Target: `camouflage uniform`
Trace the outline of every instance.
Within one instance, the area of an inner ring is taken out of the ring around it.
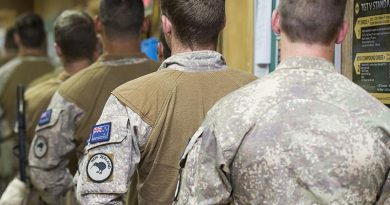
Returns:
[[[1,163],[0,170],[0,194],[8,183],[15,175],[17,168],[17,159],[13,153],[13,148],[15,145],[16,138],[12,136],[12,131],[16,117],[16,88],[18,84],[22,84],[26,86],[33,81],[41,76],[54,70],[54,66],[48,57],[25,56],[20,56],[13,59],[4,65],[2,67],[0,71],[0,159]]]
[[[133,55],[135,56],[103,54],[94,64],[74,75],[61,85],[59,89],[54,95],[48,107],[48,110],[42,114],[36,129],[36,134],[30,147],[29,160],[31,180],[35,188],[38,189],[43,200],[50,204],[56,204],[59,199],[65,197],[66,192],[74,190],[73,175],[77,166],[77,156],[78,150],[83,148],[89,132],[92,125],[95,124],[111,91],[116,87],[128,81],[156,70],[158,66],[153,62],[148,59],[142,54]]]
[[[380,198],[378,204],[390,204],[389,193],[389,181],[385,184],[390,168],[390,111],[381,103],[343,76],[337,73],[332,65],[323,59],[307,57],[296,57],[287,59],[279,65],[276,71],[263,79],[257,81],[227,96],[217,103],[208,113],[206,119],[187,147],[181,161],[183,168],[177,204],[279,204],[283,205],[336,204],[374,204]]]
[[[95,132],[91,133],[90,143],[86,146],[84,159],[80,164],[80,174],[77,185],[77,196],[81,204],[123,204],[129,183],[135,188],[130,190],[130,196],[137,192],[136,201],[131,197],[131,204],[172,204],[179,168],[179,158],[189,138],[199,126],[208,110],[216,101],[230,92],[254,80],[254,76],[232,69],[228,69],[222,55],[213,51],[199,51],[174,55],[163,62],[158,72],[149,75],[123,85],[115,90],[107,102],[98,123],[105,125],[110,123],[111,133],[106,141],[93,143]],[[111,159],[103,164],[103,173],[105,177],[100,180],[94,162],[96,156]],[[132,179],[136,179],[134,185]]]

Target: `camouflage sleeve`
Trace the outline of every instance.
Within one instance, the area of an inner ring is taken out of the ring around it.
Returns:
[[[32,142],[32,146],[30,147],[29,160],[32,184],[39,190],[41,196],[48,204],[56,204],[59,198],[66,194],[67,191],[73,187],[72,176],[67,168],[69,161],[67,156],[76,146],[73,136],[76,124],[84,113],[85,112],[74,104],[67,101],[57,92],[53,97],[46,112],[42,113],[36,129],[36,134]]]
[[[385,181],[381,190],[380,196],[378,202],[375,204],[380,205],[385,205],[390,204],[390,177],[389,173],[390,171],[389,169],[387,175],[387,180]]]
[[[126,195],[131,178],[140,160],[141,153],[140,148],[145,144],[151,130],[150,126],[142,120],[140,116],[124,105],[115,97],[111,96],[108,100],[101,116],[97,124],[92,130],[88,144],[85,149],[83,159],[79,165],[80,176],[78,178],[76,192],[78,200],[80,204],[124,204],[124,196]]]
[[[179,179],[178,189],[175,203],[176,205],[199,204],[229,204],[231,201],[231,196],[232,188],[230,183],[229,168],[226,164],[221,149],[216,140],[212,127],[206,127],[205,128],[201,127],[192,138],[185,151],[181,159],[180,166],[182,167],[181,176]]]

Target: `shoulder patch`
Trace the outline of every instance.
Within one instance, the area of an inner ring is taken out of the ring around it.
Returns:
[[[93,126],[91,131],[89,143],[91,144],[108,141],[110,140],[111,128],[111,122],[103,124]]]
[[[89,158],[86,169],[88,178],[92,181],[96,183],[101,183],[107,181],[111,176],[113,172],[113,163],[111,158],[110,155],[109,155],[102,153],[98,153]]]
[[[37,136],[34,146],[33,151],[34,151],[34,155],[39,159],[44,157],[46,154],[48,150],[48,143],[46,139],[42,136]]]
[[[41,114],[38,125],[41,126],[48,124],[50,122],[52,114],[52,109],[50,109],[46,111]]]

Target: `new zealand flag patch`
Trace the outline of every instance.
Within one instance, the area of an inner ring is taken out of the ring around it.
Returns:
[[[52,113],[52,112],[51,108],[50,110],[48,110],[42,113],[40,117],[38,125],[41,126],[48,124],[50,122]]]
[[[110,140],[111,124],[111,122],[107,123],[98,125],[92,127],[92,131],[89,142],[91,144],[108,141]]]

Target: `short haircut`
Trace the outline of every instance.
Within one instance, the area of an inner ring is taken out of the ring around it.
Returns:
[[[225,23],[225,0],[161,0],[161,9],[163,14],[167,16],[174,26],[174,30],[177,35],[180,42],[188,46],[206,45],[212,43],[216,44],[218,40],[218,37]]]
[[[95,51],[97,47],[97,38],[92,18],[87,14],[83,12],[67,10],[67,11],[62,12],[55,22],[54,27],[55,40],[56,44],[60,47],[63,55],[66,62],[71,62],[73,61],[88,58],[86,59],[92,60]]]
[[[144,6],[142,0],[101,0],[100,9],[100,17],[101,21],[104,26],[105,31],[109,39],[121,38],[136,37],[140,35],[143,22],[144,18]]]
[[[316,44],[329,45],[335,39],[344,19],[346,4],[346,0],[280,0],[279,7],[279,11],[281,18],[281,25],[282,29],[286,34],[290,41],[295,42],[302,42],[312,44]]]
[[[44,26],[44,22],[40,16],[34,13],[25,13],[18,17],[16,21],[15,27],[15,31],[19,36],[21,40],[22,45],[28,48],[41,48],[45,43],[46,38],[46,34]]]
[[[5,42],[4,46],[7,51],[13,50],[11,51],[17,51],[18,49],[18,48],[14,40],[14,37],[15,29],[16,28],[12,27],[8,29],[7,29],[5,37]]]

